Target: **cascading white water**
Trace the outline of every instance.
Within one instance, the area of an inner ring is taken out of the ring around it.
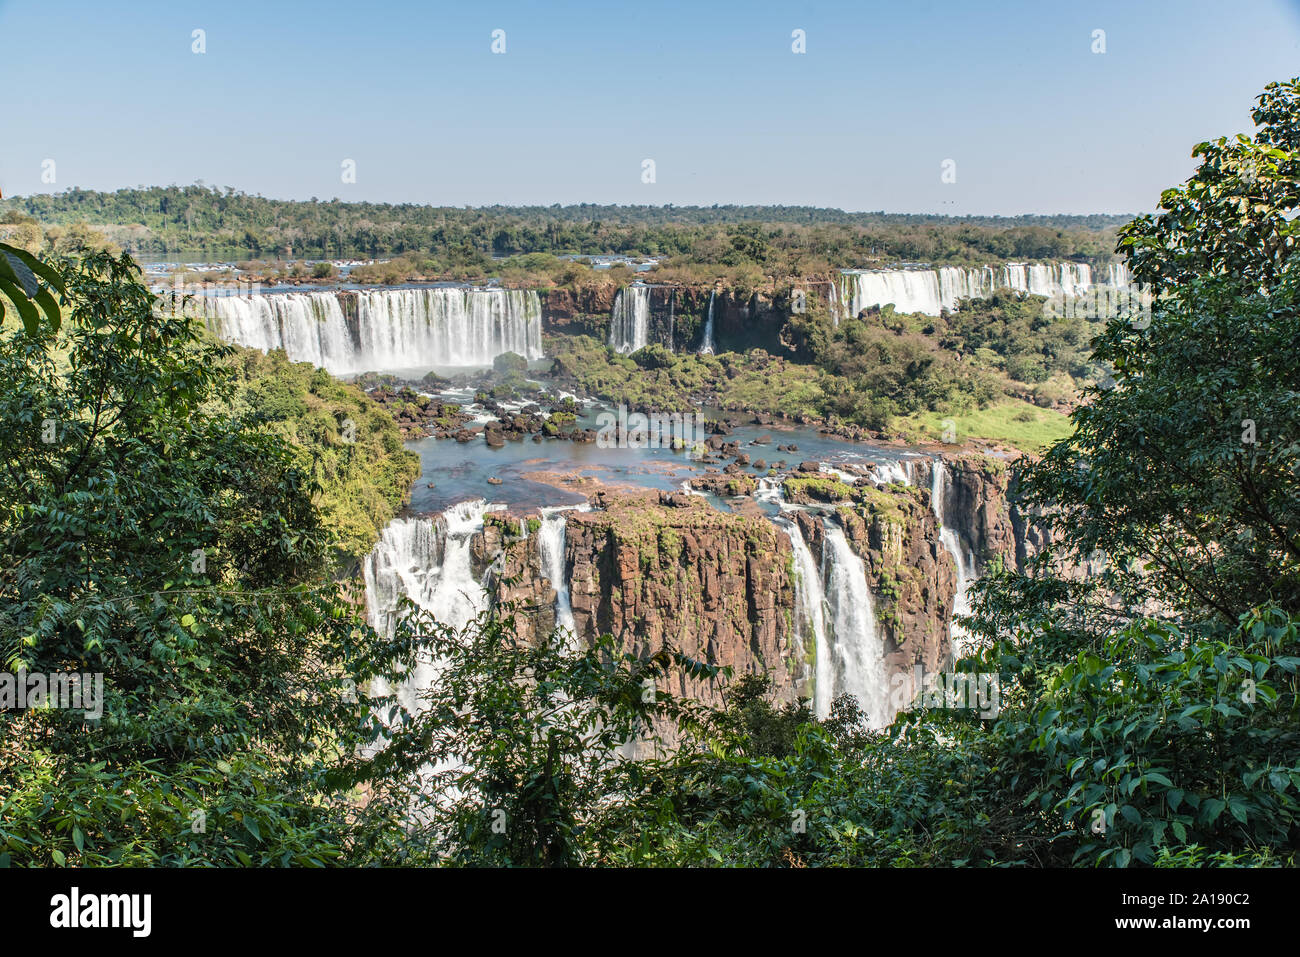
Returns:
[[[858,476],[854,474],[825,463],[819,463],[819,472],[823,474],[834,476],[836,480],[850,486],[858,484]]]
[[[614,301],[611,317],[610,346],[619,353],[629,354],[647,346],[649,339],[650,305],[650,286],[640,283],[635,283],[619,290]]]
[[[962,298],[986,298],[999,288],[1048,297],[1080,295],[1092,286],[1091,268],[1086,264],[1063,263],[1030,265],[1011,263],[996,270],[990,266],[974,268],[944,267],[937,269],[852,270],[844,272],[845,294],[849,315],[856,317],[863,309],[893,303],[896,312],[938,315],[943,310],[953,311]]]
[[[714,335],[714,305],[716,290],[712,290],[710,294],[707,310],[707,314],[703,337],[703,342],[699,350],[699,354],[714,354],[715,350]]]
[[[945,464],[941,458],[935,458],[932,465],[931,496],[932,510],[940,527],[940,541],[952,558],[956,568],[956,590],[953,603],[953,616],[968,614],[970,610],[969,597],[969,584],[974,575],[973,562],[968,566],[962,554],[961,541],[955,530],[944,521],[945,506],[944,499],[948,477]],[[954,620],[949,627],[955,657],[960,658],[968,651],[969,635],[965,628]]]
[[[1085,264],[1064,263],[1031,265],[1011,263],[1002,267],[1000,285],[1018,292],[1050,297],[1078,295],[1092,286],[1091,268]]]
[[[496,356],[511,351],[531,360],[542,357],[540,300],[536,291],[442,287],[434,288],[348,292],[267,294],[244,297],[216,297],[204,303],[209,328],[222,339],[262,350],[283,349],[292,361],[307,361],[337,374],[439,366],[489,365]],[[342,302],[350,298],[355,305],[355,323],[346,318]]]
[[[796,594],[796,628],[805,649],[811,644],[814,656],[814,711],[818,718],[824,718],[829,714],[831,685],[831,657],[828,647],[826,627],[826,601],[819,567],[805,541],[797,522],[782,517],[776,521],[790,540],[793,552]]]
[[[815,559],[796,521],[784,515],[772,519],[788,536],[792,547],[796,596],[796,631],[805,648],[810,642],[814,650],[813,710],[818,718],[828,717],[834,698],[846,693],[856,696],[872,728],[883,728],[894,718],[895,708],[890,696],[884,647],[874,614],[874,606],[863,560],[853,551],[840,526],[830,518],[822,518],[824,536],[822,561]],[[803,510],[798,506],[788,506],[789,511]]]
[[[363,566],[368,620],[373,626],[391,635],[401,613],[397,604],[404,595],[439,622],[460,629],[488,606],[487,592],[473,575],[470,553],[472,535],[481,530],[485,513],[504,506],[490,506],[481,499],[453,505],[435,518],[394,519],[385,529]],[[373,679],[370,692],[374,697],[394,694],[405,713],[415,716],[427,708],[421,693],[435,683],[443,661],[421,659],[394,690],[384,679]],[[431,794],[438,786],[433,783],[437,774],[461,767],[459,759],[451,758],[421,768],[422,790]],[[435,796],[436,801],[454,797],[457,792],[453,788]],[[412,806],[412,819],[420,819],[424,812]],[[369,752],[385,746],[380,741]]]
[[[753,493],[754,502],[762,504],[774,504],[780,506],[784,506],[784,497],[781,478],[763,476],[758,479],[757,487]]]
[[[518,290],[437,288],[358,293],[358,325],[363,363],[384,368],[411,367],[411,356],[418,356],[422,364],[459,366],[490,364],[495,357],[510,351],[531,360],[542,357],[540,301],[535,291]]]
[[[828,518],[823,523],[825,538],[822,576],[833,637],[829,649],[832,660],[830,681],[818,683],[816,694],[819,706],[823,703],[828,713],[831,699],[840,694],[849,692],[857,698],[872,728],[883,728],[893,718],[883,646],[878,630],[864,562],[852,549],[839,525]],[[818,649],[819,664],[823,650]]]
[[[566,525],[565,508],[543,508],[541,525],[538,532],[538,545],[541,562],[541,572],[550,582],[556,593],[555,605],[556,619],[556,629],[564,634],[572,645],[576,635],[576,628],[571,605],[567,571],[565,562]]]
[[[348,328],[339,296],[332,293],[288,293],[214,298],[200,302],[210,330],[220,338],[236,344],[265,351],[283,349],[292,361],[307,361],[336,373],[355,371],[358,349]]]
[[[675,307],[676,289],[670,290],[669,302],[668,341],[668,347],[670,351],[675,351]]]
[[[873,270],[850,274],[852,283],[849,301],[849,315],[855,316],[868,307],[892,304],[897,312],[939,315],[941,308],[938,274],[931,270]]]
[[[482,529],[485,512],[501,506],[489,506],[481,499],[453,505],[435,518],[399,518],[389,523],[363,565],[368,620],[374,628],[391,635],[400,615],[399,599],[405,595],[439,622],[460,629],[487,607],[487,592],[474,577],[469,554],[472,535]],[[436,664],[422,660],[395,691],[400,702],[412,715],[421,709],[420,692],[431,684],[436,674]],[[384,695],[393,689],[378,681],[375,692]]]
[[[893,461],[876,466],[871,475],[872,482],[879,485],[894,483],[905,485],[911,485],[910,469],[903,462]]]

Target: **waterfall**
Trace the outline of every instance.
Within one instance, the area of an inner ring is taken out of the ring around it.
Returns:
[[[538,532],[539,552],[541,560],[541,572],[550,582],[555,591],[556,630],[568,636],[570,646],[576,645],[576,628],[571,605],[567,570],[565,562],[566,526],[565,508],[543,508],[541,525]]]
[[[840,320],[840,304],[838,292],[838,284],[832,280],[829,284],[828,308],[833,322],[833,326],[837,328]]]
[[[811,643],[815,657],[813,703],[814,713],[820,720],[828,717],[834,698],[848,692],[857,698],[872,728],[884,728],[893,718],[895,710],[890,699],[890,684],[882,639],[878,629],[864,563],[849,544],[840,525],[828,518],[823,518],[824,540],[820,564],[805,541],[798,523],[783,515],[773,520],[790,539],[793,555],[796,598],[796,632],[805,648]]]
[[[650,287],[642,283],[635,283],[619,290],[614,301],[611,318],[610,345],[617,352],[627,355],[648,345],[650,312]]]
[[[933,460],[931,490],[932,510],[940,526],[940,540],[954,561],[957,579],[953,605],[953,616],[969,614],[970,608],[968,591],[970,581],[974,576],[973,560],[968,566],[962,555],[961,541],[955,530],[946,523],[944,517],[944,496],[948,478],[945,464],[941,458]],[[950,625],[950,632],[955,658],[960,658],[966,653],[969,643],[969,635],[965,628],[954,620]]]
[[[265,351],[283,349],[292,361],[307,361],[334,372],[354,371],[358,348],[348,328],[339,297],[331,293],[290,293],[239,297],[216,297],[197,304],[203,308],[208,327],[218,337],[236,344]]]
[[[892,303],[897,312],[939,315],[942,310],[953,311],[960,300],[967,298],[987,298],[999,287],[1025,294],[1072,297],[1084,293],[1093,286],[1091,270],[1087,264],[1063,263],[1050,264],[1009,263],[996,270],[991,266],[973,268],[945,267],[934,269],[850,270],[844,271],[845,295],[848,316],[857,316],[863,309]]]
[[[797,523],[783,517],[777,521],[791,542],[794,560],[797,617],[796,626],[804,648],[812,647],[815,661],[814,708],[817,717],[824,719],[829,712],[831,688],[831,661],[826,634],[826,601],[819,567],[805,541]]]
[[[839,525],[826,518],[823,523],[825,536],[822,577],[834,639],[829,648],[833,659],[829,682],[818,682],[816,708],[828,711],[831,700],[840,693],[851,693],[857,698],[872,728],[883,728],[893,718],[883,644],[878,630],[864,562],[852,549]],[[823,650],[819,648],[818,659],[820,665]]]
[[[864,308],[893,304],[896,311],[902,313],[922,313],[938,316],[941,306],[938,274],[931,270],[873,270],[853,274],[849,310],[850,316],[857,316]]]
[[[203,303],[209,328],[224,340],[265,351],[282,348],[292,361],[307,361],[336,374],[441,366],[490,365],[496,356],[511,351],[531,360],[542,357],[540,299],[535,291],[474,288],[441,287],[397,290],[271,294],[242,297],[215,297]],[[345,315],[345,304],[355,308],[355,315]]]
[[[456,504],[434,518],[397,518],[388,525],[363,565],[368,621],[391,636],[399,616],[398,601],[405,595],[439,622],[461,629],[489,605],[486,591],[473,575],[470,553],[472,536],[483,528],[484,513],[504,506],[490,506],[481,499]],[[384,679],[373,679],[369,693],[374,696],[394,694],[403,711],[412,716],[426,709],[421,693],[433,685],[444,662],[421,658],[394,689]],[[420,768],[421,790],[438,800],[455,799],[455,788],[434,796],[436,775],[461,767],[460,758],[453,757]],[[421,820],[423,813],[416,804],[409,811],[413,820]],[[385,745],[382,741],[365,750],[372,754]]]
[[[893,483],[907,485],[911,484],[910,468],[903,462],[894,461],[878,465],[873,469],[870,477],[875,484],[882,485]]]
[[[481,499],[453,505],[435,518],[397,518],[388,525],[363,565],[368,620],[374,628],[391,635],[400,615],[397,603],[405,595],[439,622],[460,629],[487,607],[487,592],[474,577],[470,558],[471,537],[482,529],[485,512],[501,506],[489,506]],[[431,684],[437,672],[436,663],[421,660],[396,690],[399,701],[411,714],[421,710],[420,692]],[[375,694],[385,694],[393,690],[377,680]]]
[[[674,343],[675,339],[675,300],[676,290],[675,288],[670,291],[669,300],[668,344],[669,351],[675,351]]]
[[[716,290],[711,290],[707,310],[707,316],[703,336],[703,343],[699,350],[699,354],[714,354],[715,350],[714,335],[714,303]]]
[[[773,504],[779,506],[784,505],[784,496],[780,477],[763,476],[758,479],[757,486],[752,496],[755,502],[761,504]]]

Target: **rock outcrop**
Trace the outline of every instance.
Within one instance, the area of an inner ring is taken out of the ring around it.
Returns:
[[[624,651],[643,656],[668,644],[690,657],[745,673],[767,673],[782,701],[811,696],[814,652],[799,632],[793,552],[786,534],[755,508],[722,513],[698,497],[680,493],[595,493],[592,512],[566,512],[564,563],[577,638],[585,642],[610,633]],[[863,478],[853,484],[811,469],[786,478],[786,499],[806,506],[790,513],[816,562],[829,562],[823,520],[839,523],[852,550],[863,559],[889,671],[910,674],[918,664],[931,674],[947,667],[957,581],[955,562],[943,544],[931,497],[931,460],[914,460],[910,467],[911,485],[876,485]],[[942,513],[981,573],[1000,560],[1020,569],[1047,543],[1046,525],[1039,516],[1022,514],[1015,496],[1015,463],[982,455],[945,456]],[[486,575],[493,601],[511,604],[520,632],[532,641],[553,633],[556,584],[543,577],[535,519],[493,512],[471,546],[475,575]],[[670,691],[719,705],[726,682],[699,682],[678,674]],[[734,478],[724,471],[713,475],[719,482]]]
[[[735,673],[768,673],[781,697],[789,700],[800,694],[804,660],[791,626],[794,603],[790,545],[784,535],[765,519],[718,512],[699,499],[664,508],[653,494],[642,496],[602,496],[600,510],[570,515],[566,532],[566,561],[570,570],[570,600],[579,637],[588,641],[600,634],[612,634],[631,653],[645,654],[669,644],[688,656],[733,669]],[[673,692],[716,704],[721,701],[718,684],[701,684],[679,675]]]
[[[855,486],[853,504],[841,504],[827,511],[842,527],[853,551],[863,559],[876,608],[876,616],[890,672],[909,672],[919,663],[930,673],[942,670],[951,649],[949,632],[956,589],[956,572],[951,558],[939,543],[939,526],[931,510],[928,490],[895,486],[884,488]],[[794,514],[802,534],[815,558],[824,557],[824,528],[817,512],[803,511]]]

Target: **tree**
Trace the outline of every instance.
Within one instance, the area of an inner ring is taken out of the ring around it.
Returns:
[[[362,626],[327,574],[330,538],[312,502],[313,487],[284,442],[225,412],[227,348],[210,343],[190,317],[158,313],[131,260],[96,252],[83,260],[32,269],[63,294],[67,321],[16,329],[0,338],[0,458],[9,491],[0,502],[0,536],[6,560],[0,572],[0,666],[11,675],[100,675],[101,704],[0,711],[0,777],[6,785],[0,812],[0,863],[48,864],[327,863],[345,853],[346,786],[336,775],[339,759],[374,739],[373,704],[359,689],[401,655]]]
[[[1201,144],[1195,152],[1204,161],[1186,185],[1163,193],[1161,216],[1139,218],[1121,231],[1120,249],[1128,254],[1131,274],[1160,293],[1149,318],[1131,314],[1111,321],[1094,345],[1094,358],[1113,369],[1114,388],[1096,388],[1075,416],[1076,432],[1027,473],[1025,495],[1051,510],[1069,553],[1076,558],[1103,552],[1110,563],[1104,586],[1138,608],[1150,597],[1192,617],[1210,614],[1229,626],[1248,610],[1270,601],[1300,611],[1300,357],[1293,346],[1300,324],[1295,211],[1300,205],[1300,154],[1294,151],[1300,116],[1300,83],[1270,84],[1254,114],[1261,128],[1255,137]]]
[[[1072,416],[1077,430],[1024,472],[1022,507],[1045,515],[1057,541],[1030,576],[999,573],[980,582],[970,627],[985,638],[984,663],[1001,671],[1007,708],[995,729],[1019,779],[1031,786],[1024,803],[1039,816],[1035,829],[1067,827],[1053,838],[1054,853],[1076,863],[1119,865],[1171,862],[1272,863],[1296,846],[1298,834],[1300,661],[1300,361],[1295,354],[1299,271],[1294,241],[1300,80],[1270,86],[1259,100],[1256,137],[1199,145],[1202,164],[1186,185],[1163,193],[1161,216],[1140,218],[1120,231],[1131,274],[1158,292],[1150,314],[1112,318],[1094,344],[1093,358],[1113,369],[1113,382],[1094,389]],[[1069,566],[1102,554],[1106,570],[1091,579],[1071,572]]]

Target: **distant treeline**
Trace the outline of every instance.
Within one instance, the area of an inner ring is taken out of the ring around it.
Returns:
[[[225,258],[359,258],[422,254],[452,266],[477,265],[497,257],[536,252],[571,255],[613,254],[670,257],[697,263],[756,264],[769,274],[811,274],[823,269],[896,261],[980,263],[1003,259],[1069,259],[1099,262],[1112,257],[1115,229],[1132,217],[1122,215],[981,217],[846,212],[838,209],[776,206],[609,206],[595,205],[458,208],[417,205],[278,200],[196,185],[129,189],[107,192],[72,189],[56,194],[11,198],[0,205],[0,222],[13,224],[29,218],[48,224],[86,223],[99,226],[123,249],[137,254],[166,255],[184,251]]]

